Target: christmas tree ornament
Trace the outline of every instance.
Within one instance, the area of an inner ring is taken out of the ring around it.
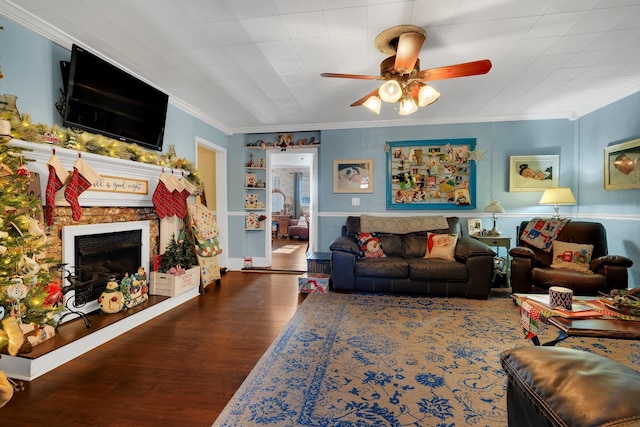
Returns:
[[[16,171],[17,174],[28,178],[31,177],[31,173],[22,162],[21,160]]]
[[[45,216],[47,225],[49,226],[53,225],[55,202],[55,193],[63,187],[68,178],[69,174],[65,167],[62,164],[58,157],[56,156],[54,151],[52,156],[47,163],[49,175],[45,193]]]
[[[70,178],[64,193],[65,198],[71,206],[72,212],[72,219],[77,222],[81,217],[82,213],[82,209],[79,203],[78,198],[81,194],[97,181],[101,178],[80,156],[75,162],[73,168],[73,172]]]

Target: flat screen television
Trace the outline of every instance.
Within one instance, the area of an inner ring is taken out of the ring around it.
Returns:
[[[126,142],[134,143],[147,148],[162,151],[165,124],[168,101],[168,95],[80,47],[73,44],[68,71],[68,80],[66,84],[66,103],[63,116],[63,125],[72,128],[79,128],[86,131],[103,135]]]

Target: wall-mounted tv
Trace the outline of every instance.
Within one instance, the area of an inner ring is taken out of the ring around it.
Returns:
[[[68,80],[66,90],[66,103],[63,116],[64,126],[81,129],[123,141],[137,144],[155,150],[162,151],[165,124],[168,101],[168,95],[80,47],[73,44],[68,73]]]

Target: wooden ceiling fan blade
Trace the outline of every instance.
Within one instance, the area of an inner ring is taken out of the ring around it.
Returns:
[[[377,95],[378,91],[378,89],[376,89],[370,93],[366,95],[362,98],[349,105],[353,107],[362,105],[366,100],[372,96]]]
[[[321,73],[321,77],[342,78],[358,79],[369,80],[381,80],[385,79],[380,76],[366,75],[349,74],[339,73]]]
[[[398,43],[394,68],[398,73],[409,74],[414,68],[426,37],[424,34],[413,32],[408,32],[400,35]]]
[[[461,77],[485,74],[491,69],[492,65],[490,60],[487,59],[483,60],[475,61],[431,69],[423,70],[419,74],[421,81],[439,80],[457,78]]]

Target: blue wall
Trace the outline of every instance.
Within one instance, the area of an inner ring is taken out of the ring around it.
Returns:
[[[455,215],[465,218],[483,218],[484,227],[491,227],[490,218],[482,211],[492,198],[501,201],[507,212],[499,216],[498,225],[504,236],[515,238],[517,224],[536,215],[549,216],[553,208],[538,205],[540,193],[509,193],[509,155],[560,155],[560,185],[571,187],[578,200],[578,206],[561,206],[561,213],[579,219],[603,222],[609,232],[609,253],[629,256],[636,264],[631,271],[631,285],[640,286],[640,250],[637,242],[640,235],[640,190],[603,191],[603,148],[608,145],[640,137],[640,94],[635,94],[574,121],[551,120],[416,126],[321,131],[319,154],[319,229],[318,250],[327,251],[330,243],[339,233],[346,216],[359,213],[390,214],[386,209],[386,160],[384,148],[387,141],[424,140],[456,138],[476,138],[478,150],[484,151],[485,159],[477,161],[477,209],[460,211],[394,211],[395,214],[436,214]],[[0,25],[4,26],[0,39],[0,61],[5,77],[0,80],[0,92],[18,95],[18,109],[31,115],[34,123],[61,124],[61,118],[54,106],[60,96],[61,79],[58,61],[69,59],[70,52],[4,17],[0,17]],[[179,156],[194,160],[194,138],[198,136],[228,149],[228,164],[229,258],[241,258],[247,253],[263,257],[264,239],[263,233],[244,233],[243,191],[245,154],[244,145],[256,139],[255,135],[228,135],[170,104],[167,116],[165,147],[173,143]],[[369,158],[374,160],[374,193],[333,194],[333,159]],[[351,206],[352,197],[360,197],[360,206]]]

